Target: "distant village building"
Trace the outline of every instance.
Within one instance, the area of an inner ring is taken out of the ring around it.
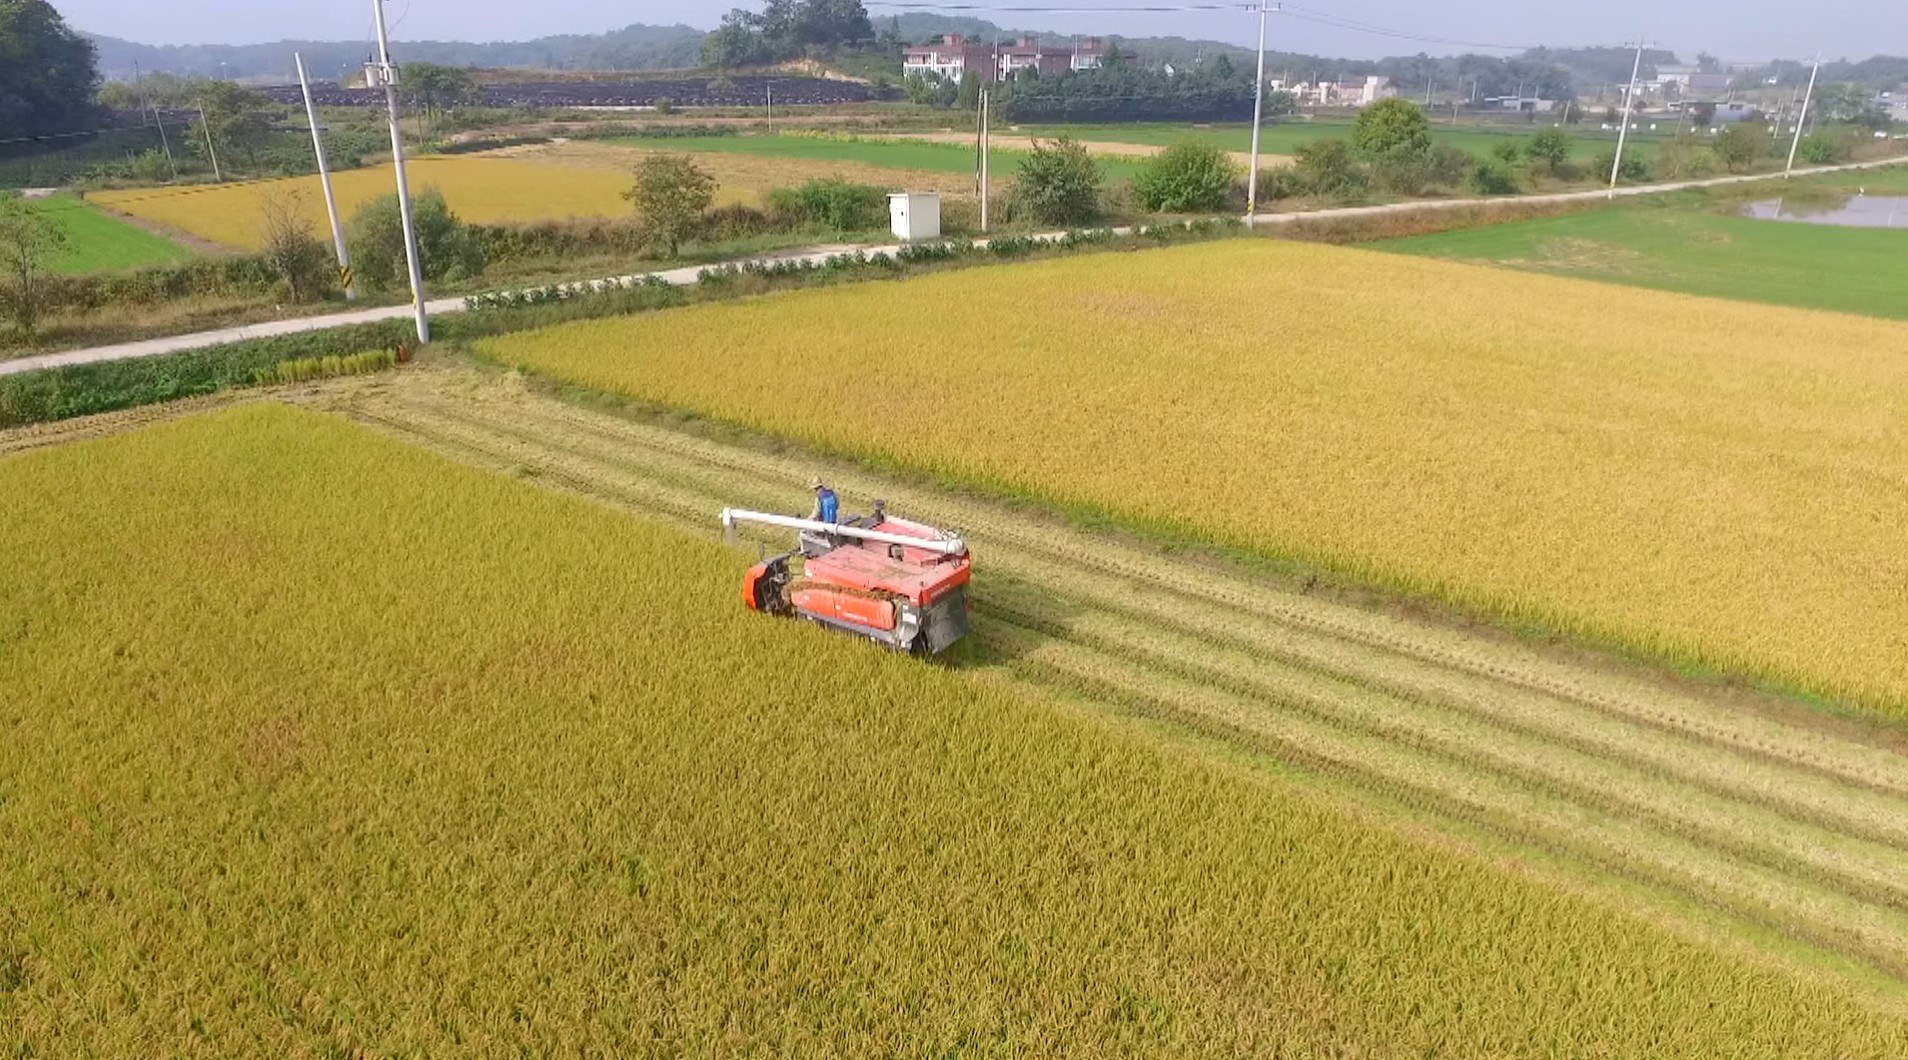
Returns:
[[[1292,95],[1298,104],[1306,106],[1339,107],[1361,107],[1399,94],[1387,77],[1370,76],[1361,78],[1313,83],[1301,82],[1287,84],[1281,80],[1268,80],[1268,86],[1275,91],[1281,91]]]
[[[937,43],[905,48],[903,59],[904,76],[917,74],[938,79],[958,81],[973,73],[991,82],[1004,81],[1029,70],[1045,76],[1096,69],[1103,65],[1108,51],[1104,39],[1096,37],[1078,39],[1067,45],[1045,45],[1035,37],[1023,36],[1012,42],[995,43],[966,37],[960,34],[946,34]]]
[[[1512,96],[1490,97],[1484,100],[1484,107],[1522,113],[1546,114],[1554,112],[1559,106],[1559,101],[1533,96]]]

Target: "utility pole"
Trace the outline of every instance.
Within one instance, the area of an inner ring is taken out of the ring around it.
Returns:
[[[990,230],[990,162],[991,144],[990,113],[990,90],[984,82],[980,87],[979,98],[981,141],[980,164],[980,204],[982,233],[987,234]]]
[[[350,266],[348,250],[341,223],[324,149],[322,137],[306,72],[301,55],[295,53],[295,62],[313,139],[315,159],[331,226],[338,263],[338,274],[348,302],[356,300],[356,291]]]
[[[1258,184],[1265,84],[1265,47],[1268,10],[1265,0],[1261,0],[1259,7],[1259,30],[1254,115],[1251,142],[1251,154],[1248,182],[1248,207],[1246,223],[1249,228],[1255,226],[1258,201]]]
[[[198,104],[198,109],[201,119],[201,128],[204,136],[209,157],[215,172],[215,181],[222,183],[223,179],[203,105],[202,100]]]
[[[156,105],[150,105],[143,91],[143,83],[137,62],[134,63],[136,89],[141,97],[142,110],[149,109],[160,136],[171,174],[172,179],[175,183],[178,178],[177,166],[165,130],[163,119],[158,112]]]
[[[771,81],[766,87],[767,98],[766,113],[766,131],[768,135],[773,135],[773,85]]]
[[[1643,40],[1639,37],[1629,90],[1626,96],[1624,113],[1617,148],[1610,178],[1609,199],[1614,200],[1628,131],[1635,106],[1638,79],[1640,75],[1640,64],[1644,46]]]
[[[1797,118],[1791,149],[1785,170],[1785,180],[1789,179],[1792,174],[1804,123],[1812,101],[1812,94],[1820,64],[1820,53],[1818,52],[1810,77],[1807,93],[1805,94],[1801,112]]]
[[[390,62],[383,0],[372,0],[379,47],[379,60],[366,66],[367,86],[380,83],[385,88],[398,198],[405,237],[408,272],[413,295],[416,333],[419,343],[429,343],[430,336],[411,199],[409,194],[397,97],[398,68]]]

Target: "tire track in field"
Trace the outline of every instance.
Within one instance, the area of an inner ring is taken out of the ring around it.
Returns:
[[[1784,937],[1897,980],[1908,979],[1908,762],[1887,735],[1821,720],[1802,711],[1756,710],[1607,666],[1548,656],[1505,639],[1317,599],[1211,566],[1017,515],[1004,506],[896,483],[850,469],[829,469],[850,496],[892,495],[909,515],[963,528],[978,555],[976,636],[991,667],[1121,712],[1151,716],[1296,765],[1461,834],[1482,831],[1547,855],[1622,905],[1695,931],[1682,904],[1692,901],[1746,926],[1724,942]],[[730,445],[573,406],[456,369],[404,372],[400,384],[313,401],[462,459],[715,533],[721,506],[784,507],[801,500],[818,460]]]

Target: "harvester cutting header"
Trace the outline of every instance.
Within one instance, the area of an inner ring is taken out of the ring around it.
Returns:
[[[967,633],[971,558],[959,534],[887,515],[882,501],[875,501],[873,514],[844,520],[809,519],[727,508],[720,515],[726,532],[743,522],[798,530],[798,549],[763,560],[749,570],[742,588],[743,602],[756,611],[805,619],[871,639],[898,651],[928,656],[943,651]],[[802,561],[799,575],[789,566],[798,555]],[[820,510],[832,517],[832,502]]]

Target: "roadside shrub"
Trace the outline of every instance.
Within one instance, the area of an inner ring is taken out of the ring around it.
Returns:
[[[677,107],[675,100],[669,97],[658,97],[654,102],[653,106],[656,114],[666,116],[676,113]]]
[[[1261,203],[1300,197],[1310,190],[1304,177],[1295,166],[1283,165],[1262,169],[1258,176],[1257,198]]]
[[[1432,162],[1428,152],[1405,148],[1374,157],[1371,165],[1371,174],[1379,186],[1392,194],[1408,197],[1421,195],[1432,181]]]
[[[1647,164],[1633,152],[1628,152],[1623,156],[1621,169],[1618,175],[1620,181],[1632,183],[1644,182],[1650,179],[1650,170]],[[1613,149],[1604,151],[1592,161],[1592,175],[1606,182],[1616,162],[1616,154]]]
[[[421,271],[426,280],[461,279],[481,274],[485,265],[484,248],[471,229],[454,215],[439,190],[433,187],[414,197],[412,207]],[[399,290],[409,283],[403,226],[397,197],[393,193],[368,202],[352,217],[347,230],[354,270],[360,279],[376,290]]]
[[[1798,158],[1811,165],[1830,165],[1845,161],[1849,156],[1848,146],[1844,140],[1828,132],[1819,131],[1802,138],[1798,148]]]
[[[1514,173],[1500,160],[1477,160],[1469,172],[1469,181],[1472,190],[1481,195],[1492,196],[1503,196],[1515,194],[1519,189]]]
[[[1360,198],[1369,190],[1370,176],[1345,140],[1325,139],[1303,145],[1295,151],[1295,170],[1308,189],[1315,194],[1342,201]]]
[[[1450,145],[1436,145],[1428,155],[1426,175],[1430,183],[1446,189],[1454,189],[1462,186],[1479,159],[1464,150]]]
[[[1749,167],[1763,152],[1767,137],[1739,123],[1729,125],[1714,137],[1711,149],[1718,160],[1730,171],[1740,171]]]
[[[721,242],[748,238],[774,231],[775,227],[769,213],[741,203],[710,208],[703,213],[702,239],[706,242]]]
[[[826,228],[839,233],[884,228],[888,222],[888,196],[884,189],[870,185],[856,184],[839,177],[813,179],[797,188],[774,189],[768,195],[769,216],[778,227],[785,229],[808,227]]]
[[[1510,165],[1515,165],[1523,159],[1523,146],[1514,139],[1505,139],[1492,145],[1489,154],[1495,160]]]
[[[1138,205],[1147,212],[1158,213],[1221,212],[1231,207],[1237,170],[1228,154],[1215,145],[1194,141],[1181,141],[1142,163],[1132,185]]]
[[[1035,142],[1032,152],[1023,161],[1014,180],[1010,197],[1029,217],[1048,225],[1074,225],[1088,223],[1100,216],[1099,187],[1101,179],[1098,165],[1082,144],[1068,137],[1063,136],[1049,143]]]
[[[1716,160],[1708,145],[1698,136],[1685,132],[1660,146],[1654,160],[1654,166],[1658,175],[1664,180],[1680,180],[1702,178],[1714,172]],[[1610,160],[1605,158],[1599,176],[1607,180]]]
[[[1572,153],[1573,141],[1569,134],[1558,128],[1546,128],[1532,135],[1523,145],[1523,156],[1534,166],[1540,167],[1549,174],[1555,175]]]

